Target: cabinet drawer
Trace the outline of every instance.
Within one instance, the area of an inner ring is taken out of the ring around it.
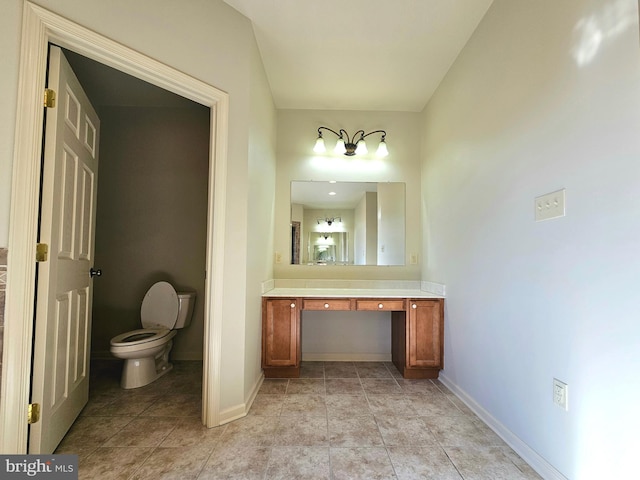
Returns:
[[[405,301],[402,299],[372,299],[368,300],[356,300],[356,309],[366,311],[401,311],[405,310]]]
[[[340,311],[341,310],[351,310],[351,299],[303,299],[303,310],[325,310],[329,311],[334,310]]]

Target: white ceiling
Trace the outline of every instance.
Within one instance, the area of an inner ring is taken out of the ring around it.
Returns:
[[[494,0],[223,0],[251,20],[277,108],[288,109],[372,110],[391,111],[421,111]]]
[[[305,207],[315,209],[329,208],[342,209],[351,209],[355,208],[362,198],[365,192],[377,192],[377,183],[357,182],[335,182],[313,181],[291,181],[291,203],[304,205]]]

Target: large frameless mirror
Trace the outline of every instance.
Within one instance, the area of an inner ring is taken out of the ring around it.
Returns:
[[[405,265],[405,184],[398,182],[336,182],[292,181],[291,186],[291,263],[306,265]]]

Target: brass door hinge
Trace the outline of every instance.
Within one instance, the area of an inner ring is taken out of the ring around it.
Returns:
[[[38,422],[40,418],[40,405],[37,403],[31,403],[28,407],[28,424],[33,424]]]
[[[54,90],[49,89],[45,89],[44,94],[44,106],[47,108],[51,108],[55,107],[56,93]]]
[[[48,257],[48,245],[44,243],[38,243],[36,247],[36,262],[43,262],[47,261]]]

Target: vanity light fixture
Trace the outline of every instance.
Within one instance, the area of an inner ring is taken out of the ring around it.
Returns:
[[[377,130],[367,133],[363,130],[358,130],[351,138],[343,128],[337,132],[327,127],[322,126],[318,128],[318,136],[313,150],[317,153],[322,153],[327,152],[322,134],[322,130],[326,130],[334,134],[338,137],[334,151],[337,154],[342,154],[350,156],[366,154],[368,151],[364,138],[368,136],[377,133],[381,133],[381,139],[376,152],[376,156],[385,157],[389,154],[385,141],[386,131],[382,130]]]
[[[317,218],[317,224],[319,224],[322,222],[326,222],[328,226],[330,226],[335,222],[341,222],[341,217],[327,217],[325,218]]]

